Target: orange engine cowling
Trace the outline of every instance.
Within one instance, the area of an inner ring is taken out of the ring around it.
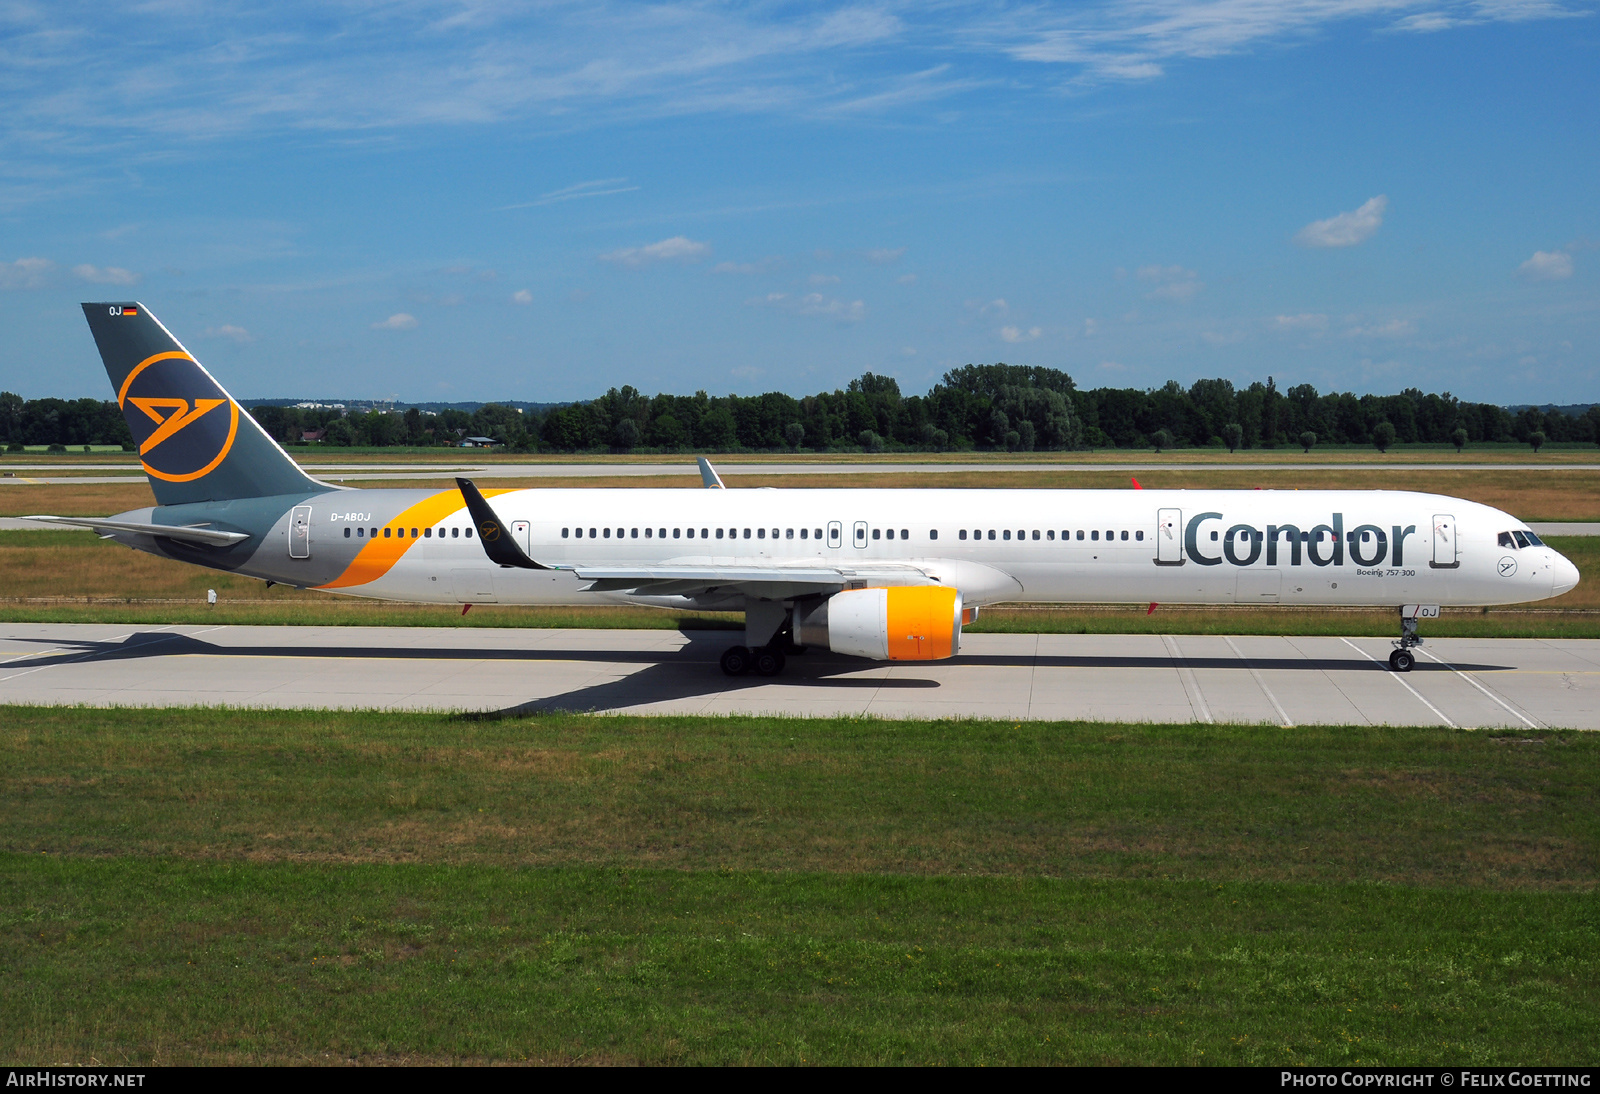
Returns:
[[[801,645],[825,646],[833,652],[879,660],[935,660],[954,656],[959,650],[963,611],[960,590],[944,586],[900,586],[841,591],[802,615],[796,635]]]

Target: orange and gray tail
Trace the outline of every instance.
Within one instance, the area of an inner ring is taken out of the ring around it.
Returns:
[[[307,476],[141,303],[83,303],[83,309],[159,505],[316,493],[329,488]]]

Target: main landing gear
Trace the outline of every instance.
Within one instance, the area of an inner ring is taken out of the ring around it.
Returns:
[[[724,651],[720,660],[722,671],[729,676],[741,676],[753,670],[760,676],[771,677],[779,675],[785,667],[786,657],[782,651],[770,646],[752,650],[744,646],[733,646]]]
[[[1402,634],[1397,643],[1397,648],[1392,651],[1388,659],[1389,667],[1396,672],[1410,672],[1414,666],[1416,659],[1411,651],[1413,647],[1421,645],[1422,641],[1417,633],[1418,617],[1414,615],[1406,616],[1402,609],[1401,622]]]

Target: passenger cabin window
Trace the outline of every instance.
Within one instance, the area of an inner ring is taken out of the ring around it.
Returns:
[[[716,538],[720,539],[724,538],[724,530],[719,527],[716,533]]]
[[[1095,541],[1099,540],[1099,530],[1093,530],[1090,534],[1091,540]],[[1081,532],[1080,537],[1081,539]]]
[[[966,529],[961,529],[958,533],[958,538],[960,541],[964,541],[968,538],[968,533]]]
[[[1120,532],[1120,539],[1123,541],[1127,541],[1129,538],[1129,533],[1126,529]]]
[[[473,530],[470,526],[465,529],[464,533],[465,537],[469,539],[473,538]]]
[[[881,529],[874,528],[872,531],[872,537],[875,541],[881,539]]]
[[[1007,529],[1003,531],[1002,537],[1004,541],[1009,541],[1012,537],[1011,530]]]
[[[611,534],[611,529],[608,527],[603,530],[603,534],[604,538],[610,538]]]
[[[1041,538],[1041,534],[1038,530],[1034,530],[1031,534],[1031,538],[1036,541]]]
[[[1079,529],[1076,533],[1076,539],[1080,541],[1084,540],[1085,536],[1084,530]]]
[[[987,535],[988,540],[992,541],[996,539],[996,533],[994,529],[989,529]]]
[[[344,530],[344,538],[350,538],[352,534],[351,528],[347,527]],[[1510,538],[1506,534],[1502,534],[1503,540]]]
[[[1137,541],[1143,541],[1144,537],[1144,533],[1142,529],[1135,532],[1135,537]]]
[[[930,530],[929,535],[930,540],[936,541],[938,538],[938,530]]]
[[[1055,538],[1055,534],[1056,534],[1054,530],[1046,530],[1046,537],[1047,541],[1053,541]]]
[[[819,540],[823,539],[823,533],[821,528],[817,528],[813,530],[813,538]]]
[[[365,528],[358,528],[356,530],[358,538],[364,538],[365,532]]]

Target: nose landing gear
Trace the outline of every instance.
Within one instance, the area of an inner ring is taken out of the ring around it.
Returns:
[[[1421,645],[1422,641],[1417,632],[1419,618],[1438,618],[1439,610],[1437,606],[1406,605],[1401,608],[1401,636],[1388,659],[1391,670],[1398,672],[1410,672],[1415,665],[1416,657],[1411,651],[1413,647]]]

